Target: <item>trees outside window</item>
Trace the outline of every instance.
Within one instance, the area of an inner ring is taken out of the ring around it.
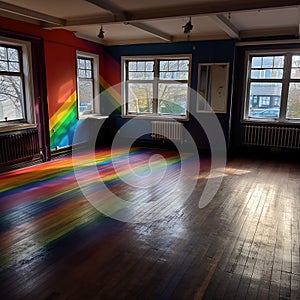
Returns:
[[[94,54],[77,51],[77,91],[78,117],[82,118],[90,116],[97,114],[100,114],[99,91],[99,63],[98,56]]]
[[[15,121],[26,121],[25,103],[24,82],[24,76],[22,60],[22,48],[5,45],[0,45],[0,122]]]
[[[136,58],[138,57],[123,58],[123,76],[124,80],[123,97],[123,115],[128,116],[143,115],[151,117],[165,117],[186,118],[187,114],[189,99],[190,57],[148,57]]]

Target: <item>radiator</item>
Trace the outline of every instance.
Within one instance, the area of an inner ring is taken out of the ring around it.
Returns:
[[[5,133],[0,135],[0,164],[2,164],[20,161],[32,158],[36,155],[40,155],[40,151],[38,133],[37,129],[32,129],[28,130],[24,130],[11,133]]]
[[[151,135],[153,139],[160,139],[164,140],[166,139],[182,141],[183,136],[182,129],[183,124],[178,122],[172,121],[152,121],[152,135]]]
[[[244,145],[265,146],[277,148],[283,148],[300,149],[300,128],[282,127],[269,126],[245,125]]]

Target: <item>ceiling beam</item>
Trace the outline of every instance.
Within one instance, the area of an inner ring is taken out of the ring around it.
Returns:
[[[145,10],[143,9],[131,12],[132,19],[137,20],[144,20],[151,19],[187,16],[204,15],[219,14],[231,12],[243,11],[258,10],[280,8],[287,7],[296,6],[300,5],[300,0],[252,0],[245,1],[235,0],[230,1],[207,1],[202,3],[198,3],[194,5],[184,5],[169,7],[168,6]]]
[[[170,42],[173,40],[173,37],[170,35],[155,28],[145,24],[138,22],[125,22],[126,25],[130,25],[140,29],[149,33],[163,40]]]
[[[275,36],[298,36],[299,29],[298,26],[296,26],[294,27],[274,28],[262,29],[256,30],[258,29],[250,30],[241,30],[240,33],[240,37],[241,39],[248,38],[254,38],[263,37],[270,36],[268,37]]]
[[[298,8],[298,37],[300,37],[300,8]]]
[[[58,18],[41,13],[25,8],[0,1],[0,11],[8,12],[8,13],[21,16],[24,17],[24,16],[31,19],[39,20],[39,21],[47,23],[52,26],[65,26],[67,22],[63,19]]]
[[[211,15],[211,19],[213,19],[223,31],[227,33],[230,37],[234,39],[238,39],[239,37],[239,31],[230,21],[230,20],[223,15],[218,14],[216,15]]]
[[[110,12],[114,15],[121,17],[125,20],[129,17],[128,16],[126,12],[124,10],[112,3],[108,0],[84,0],[95,5]]]
[[[220,1],[200,3],[193,5],[163,6],[152,9],[143,9],[134,11],[126,12],[119,8],[113,5],[107,0],[85,0],[95,4],[111,12],[114,15],[109,17],[105,16],[97,16],[77,19],[75,18],[67,20],[66,24],[67,26],[86,25],[111,23],[120,22],[131,22],[147,20],[192,16],[203,16],[217,15],[231,12],[244,11],[268,9],[287,7],[294,7],[300,5],[300,0],[251,0],[247,1],[233,0],[229,2]]]

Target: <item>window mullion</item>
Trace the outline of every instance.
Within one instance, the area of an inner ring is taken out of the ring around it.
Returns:
[[[282,120],[286,119],[287,106],[288,98],[288,93],[290,78],[291,67],[292,61],[292,57],[290,53],[285,56],[285,61],[283,77],[282,86],[282,91],[280,108],[280,112],[279,119]]]
[[[153,91],[153,100],[152,107],[153,113],[157,114],[158,112],[158,87],[159,69],[159,60],[157,59],[155,59],[154,66],[154,74]]]
[[[245,105],[244,110],[244,118],[245,116],[249,117],[249,113],[250,99],[250,95],[251,77],[250,75],[251,71],[251,56],[248,56],[247,58],[246,75],[247,80],[246,90],[244,101]]]

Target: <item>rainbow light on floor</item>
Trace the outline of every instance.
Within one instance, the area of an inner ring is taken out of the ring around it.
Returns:
[[[30,257],[38,251],[56,241],[60,240],[78,230],[93,223],[98,223],[105,218],[83,196],[74,175],[72,157],[70,156],[6,173],[0,175],[0,272]],[[115,172],[111,163],[113,158],[121,159],[129,154],[122,149],[118,149],[112,158],[110,149],[101,149],[94,154],[101,179],[111,188],[117,188],[121,184],[120,175]],[[149,157],[153,154],[153,150],[132,149],[129,155],[132,159],[131,170],[122,170],[122,175],[133,170],[141,174],[149,171]],[[180,168],[181,159],[177,153],[172,151],[164,151],[163,155],[168,168]],[[91,162],[86,160],[83,152],[80,168],[87,174],[86,184],[92,184],[100,178],[89,177],[89,169]],[[159,171],[160,165],[160,159],[151,161],[151,168]]]

